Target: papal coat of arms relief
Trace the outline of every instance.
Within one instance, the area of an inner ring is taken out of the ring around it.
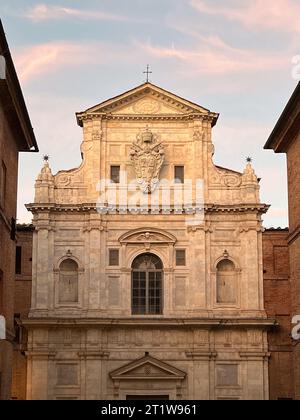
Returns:
[[[165,155],[163,146],[161,141],[158,140],[158,135],[152,133],[148,126],[144,131],[137,135],[137,141],[133,143],[133,145],[130,154],[134,165],[137,181],[140,186],[142,192],[149,194],[154,191],[159,181],[159,176],[161,168],[163,164]]]

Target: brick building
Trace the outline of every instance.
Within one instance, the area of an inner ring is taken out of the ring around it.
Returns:
[[[25,329],[21,327],[19,320],[23,318],[27,317],[30,309],[31,301],[32,273],[32,253],[33,231],[34,229],[32,225],[17,225],[17,232],[16,258],[15,295],[15,305],[14,309],[15,315],[15,327],[16,333],[14,350],[13,365],[12,398],[18,400],[26,400],[26,381],[27,375],[26,360],[27,334]]]
[[[13,353],[14,327],[14,294],[15,272],[15,251],[16,247],[15,234],[18,167],[18,153],[22,151],[38,151],[37,145],[21,90],[2,25],[0,20],[0,314],[6,318],[6,340],[0,340],[0,399],[10,399],[11,376]]]
[[[265,308],[269,317],[276,318],[278,326],[268,333],[268,338],[270,357],[269,371],[270,397],[271,400],[285,399],[293,399],[294,395],[292,343],[291,338],[291,291],[289,274],[288,229],[267,229],[263,235],[263,256],[264,278],[264,290]]]
[[[289,211],[289,220],[290,230],[288,238],[290,261],[291,295],[292,295],[292,316],[300,315],[300,207],[299,203],[300,197],[300,105],[300,82],[278,121],[265,146],[265,149],[272,149],[277,153],[286,153],[287,157],[288,175]],[[294,379],[295,398],[300,400],[300,344],[296,341],[293,346],[293,361]]]

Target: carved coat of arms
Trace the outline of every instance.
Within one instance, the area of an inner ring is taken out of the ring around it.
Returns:
[[[164,149],[162,143],[158,141],[158,136],[154,134],[148,129],[137,135],[137,141],[134,142],[130,153],[135,169],[137,181],[140,185],[142,191],[149,194],[153,191],[159,182],[159,174],[164,161]]]

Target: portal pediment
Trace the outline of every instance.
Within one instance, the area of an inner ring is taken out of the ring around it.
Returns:
[[[155,358],[149,355],[142,358],[128,364],[110,373],[110,377],[114,380],[144,379],[151,380],[163,379],[166,380],[182,380],[186,377],[186,373],[178,369],[173,366]]]
[[[156,244],[160,243],[169,244],[175,244],[177,240],[173,235],[168,232],[159,229],[155,229],[151,228],[152,229],[138,229],[128,232],[120,237],[119,240],[120,243],[129,244],[139,244],[143,243]]]

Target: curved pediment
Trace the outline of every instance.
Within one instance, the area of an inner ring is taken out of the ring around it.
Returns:
[[[177,240],[175,236],[163,230],[150,228],[143,228],[139,229],[133,230],[124,234],[119,238],[119,242],[127,244],[130,243],[134,244],[147,243],[153,244],[158,243],[171,244],[175,244]]]

